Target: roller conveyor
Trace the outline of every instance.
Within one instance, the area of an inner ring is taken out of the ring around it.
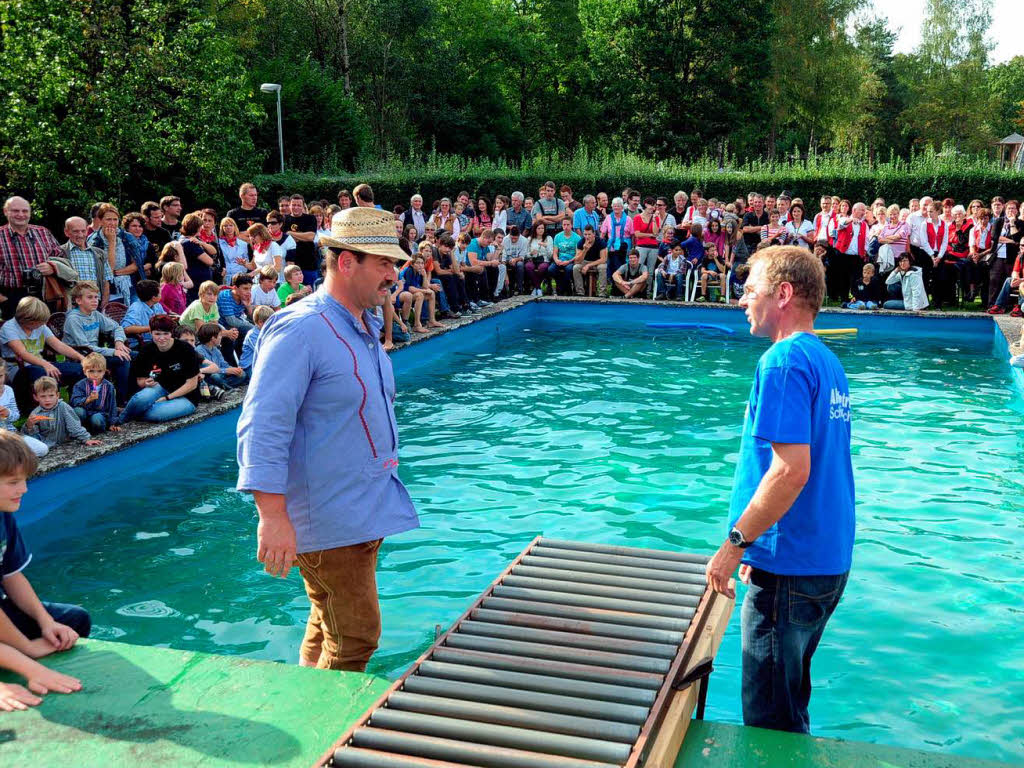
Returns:
[[[695,648],[717,596],[705,586],[704,569],[709,558],[703,555],[537,538],[520,554],[462,616],[325,754],[317,766],[397,768],[475,766],[486,768],[633,768],[644,766],[676,689],[693,663]]]

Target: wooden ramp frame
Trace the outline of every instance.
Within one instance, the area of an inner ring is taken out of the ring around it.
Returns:
[[[708,589],[703,571],[709,558],[703,555],[536,538],[432,647],[323,755],[317,766],[375,768],[672,768],[707,678],[681,686],[693,670],[715,656],[734,603]]]

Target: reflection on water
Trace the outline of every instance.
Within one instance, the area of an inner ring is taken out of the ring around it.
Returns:
[[[598,332],[549,330],[519,334],[513,347],[484,354],[455,355],[398,382],[403,476],[417,503],[424,527],[386,542],[379,569],[385,633],[370,670],[395,677],[433,641],[435,624],[449,625],[535,534],[709,552],[721,541],[750,375],[764,344],[744,337],[706,337],[690,332],[642,336],[609,329]],[[1024,656],[1021,639],[1022,555],[1021,416],[1003,362],[940,345],[877,344],[833,339],[850,378],[854,402],[854,461],[858,492],[858,535],[851,583],[815,659],[812,720],[815,733],[1014,761],[1024,760]],[[226,435],[153,478],[147,487],[96,486],[27,531],[45,542],[29,574],[44,596],[86,604],[102,638],[294,662],[308,606],[296,572],[286,580],[268,578],[255,563],[255,519],[251,499],[230,489],[235,476],[233,435]],[[709,719],[739,722],[738,610],[719,655],[709,697]]]

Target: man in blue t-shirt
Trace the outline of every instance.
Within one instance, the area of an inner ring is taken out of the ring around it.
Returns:
[[[855,494],[850,450],[851,422],[849,387],[841,363],[813,332],[813,323],[826,291],[823,264],[804,248],[777,245],[758,252],[750,261],[751,269],[741,300],[753,335],[770,338],[774,344],[760,358],[747,406],[729,516],[730,535],[707,565],[708,586],[729,597],[735,596],[730,580],[740,562],[739,578],[749,586],[742,608],[742,698],[745,725],[809,733],[810,661],[827,623],[843,593],[851,566],[855,527]]]

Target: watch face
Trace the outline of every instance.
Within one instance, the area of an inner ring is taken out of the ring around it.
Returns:
[[[742,546],[743,542],[743,538],[739,531],[734,529],[729,534],[729,540],[733,545],[738,546]]]

